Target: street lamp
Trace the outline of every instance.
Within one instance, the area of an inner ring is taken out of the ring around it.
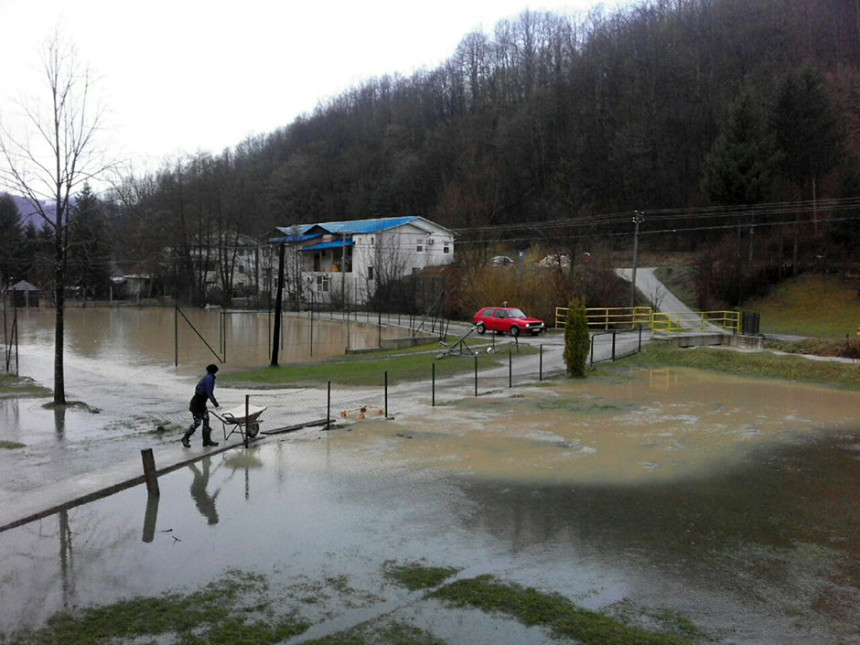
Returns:
[[[644,222],[644,214],[638,211],[634,211],[633,220],[635,226],[634,235],[633,262],[631,280],[631,296],[630,300],[631,314],[632,316],[635,305],[636,279],[638,260],[638,247],[639,227],[642,222]]]

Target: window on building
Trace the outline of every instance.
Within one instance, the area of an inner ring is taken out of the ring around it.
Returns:
[[[424,249],[424,248],[422,243],[418,243],[416,247],[416,251],[419,253],[422,253]]]
[[[443,247],[443,254],[448,254],[450,251],[448,244]]]
[[[326,275],[317,276],[317,282],[318,290],[325,292],[329,292],[330,288],[330,277]]]

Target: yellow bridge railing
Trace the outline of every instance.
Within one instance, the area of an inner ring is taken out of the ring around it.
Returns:
[[[698,331],[714,331],[738,333],[742,330],[742,311],[706,311],[704,312],[683,312],[679,313],[655,312],[652,316],[651,328],[654,333],[660,333],[670,335],[683,332]]]
[[[742,328],[742,311],[675,312],[655,312],[650,306],[599,308],[585,308],[589,330],[631,329],[641,326],[651,327],[652,332],[669,335],[693,331],[725,331],[738,334]],[[555,328],[564,328],[568,311],[568,307],[555,307]]]
[[[638,325],[650,325],[650,319],[653,311],[651,307],[645,306],[638,307],[592,308],[586,308],[586,318],[590,329],[603,329],[634,328]],[[556,307],[555,314],[555,328],[564,328],[569,307]]]

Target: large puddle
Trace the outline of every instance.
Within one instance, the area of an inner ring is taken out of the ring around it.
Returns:
[[[60,609],[112,602],[120,598],[196,587],[232,569],[262,572],[280,592],[281,601],[313,622],[345,628],[381,604],[394,616],[455,642],[467,632],[472,643],[499,643],[500,623],[481,622],[400,596],[381,574],[387,562],[418,562],[466,569],[462,575],[487,574],[564,595],[580,605],[617,614],[627,611],[680,612],[717,643],[857,643],[860,460],[859,394],[686,371],[639,372],[626,380],[571,382],[504,390],[432,408],[417,404],[397,411],[395,420],[372,418],[328,432],[310,430],[274,437],[254,449],[227,451],[160,478],[161,499],[154,504],[140,487],[0,534],[0,631],[39,623]],[[328,589],[308,603],[309,589]]]

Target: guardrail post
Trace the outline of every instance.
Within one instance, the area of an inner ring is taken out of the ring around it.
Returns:
[[[435,394],[436,372],[436,362],[432,363],[431,376],[431,407],[435,407]]]
[[[510,349],[509,351],[509,388],[513,387],[512,386],[512,353]]]
[[[475,355],[474,360],[474,394],[476,398],[478,395],[478,357],[479,356]]]
[[[616,330],[612,330],[612,361],[614,362],[616,358]]]
[[[385,417],[388,418],[388,371],[384,371],[384,403]]]

